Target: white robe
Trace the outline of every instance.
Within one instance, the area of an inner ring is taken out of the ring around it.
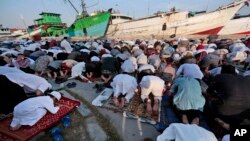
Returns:
[[[124,62],[121,66],[122,71],[125,72],[130,73],[135,72],[137,66],[134,64],[133,64],[132,60],[129,59],[125,61]]]
[[[32,74],[24,73],[5,73],[4,75],[12,82],[17,84],[24,88],[25,92],[27,93],[31,93],[37,91],[35,90],[39,90],[44,93],[47,89],[51,89],[52,87],[52,86],[48,81],[43,78]]]
[[[7,73],[26,73],[21,70],[15,67],[1,66],[0,67],[0,75],[3,75]]]
[[[169,127],[165,129],[163,133],[157,137],[157,141],[173,141],[171,140],[180,141],[217,141],[217,140],[213,133],[205,129],[194,124],[188,124],[174,123],[169,126]]]
[[[25,50],[34,51],[38,48],[40,48],[41,44],[39,43],[35,43],[28,45],[25,49]]]
[[[55,107],[52,98],[49,96],[40,96],[38,97],[30,98],[22,102],[15,106],[13,114],[13,119],[11,123],[11,127],[14,127],[18,125],[27,125],[32,126],[38,122],[47,112],[47,109],[50,113],[55,114],[59,109],[59,107]]]
[[[60,44],[60,46],[64,48],[65,49],[67,53],[71,53],[73,49],[68,41],[64,39]]]
[[[154,97],[154,99],[157,99],[161,101],[163,93],[164,88],[165,86],[165,82],[160,78],[156,76],[148,75],[149,76],[144,76],[141,81],[140,83],[141,91],[141,98],[143,101],[147,98],[149,98],[149,94],[152,93]]]
[[[82,75],[82,73],[86,71],[85,66],[85,62],[79,62],[81,63],[77,63],[76,65],[72,67],[71,72],[71,78],[75,78],[81,75]]]
[[[114,96],[118,97],[121,94],[125,95],[126,94],[125,100],[126,99],[128,102],[134,95],[135,91],[137,88],[137,83],[136,79],[132,76],[125,74],[118,74],[120,75],[116,75],[113,80],[111,84],[112,87],[114,92]]]
[[[186,64],[182,64],[178,69],[176,73],[176,77],[182,76],[186,77],[195,78],[202,79],[204,75],[203,74],[200,69],[198,65],[196,64],[184,63]]]

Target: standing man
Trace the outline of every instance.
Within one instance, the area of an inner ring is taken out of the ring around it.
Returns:
[[[63,37],[65,38],[61,41],[60,46],[65,49],[67,53],[71,53],[73,49],[70,44],[67,40],[69,38],[65,37]]]

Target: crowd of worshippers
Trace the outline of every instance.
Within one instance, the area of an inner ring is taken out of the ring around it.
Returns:
[[[1,43],[1,50],[0,62],[1,68],[0,72],[1,82],[12,83],[13,87],[0,85],[1,89],[6,89],[15,95],[13,97],[1,95],[3,101],[10,100],[9,109],[5,106],[0,106],[1,110],[0,113],[6,113],[11,111],[16,104],[26,98],[18,93],[34,93],[38,96],[44,95],[45,91],[51,89],[51,85],[43,77],[47,77],[60,82],[63,79],[78,79],[85,82],[92,82],[97,78],[101,78],[104,87],[112,88],[114,92],[113,97],[114,104],[119,108],[123,108],[126,103],[129,103],[135,94],[139,93],[149,115],[159,114],[159,108],[163,95],[169,95],[172,107],[176,110],[181,121],[186,124],[200,124],[199,113],[202,112],[207,119],[208,124],[215,121],[223,127],[228,130],[232,124],[240,124],[249,118],[250,96],[249,78],[250,74],[249,66],[250,60],[250,38],[246,37],[238,40],[226,39],[188,39],[184,37],[174,40],[131,40],[111,39],[103,40],[71,41],[66,37],[59,42],[54,39],[39,41],[34,41],[26,39],[18,41],[6,41]]]

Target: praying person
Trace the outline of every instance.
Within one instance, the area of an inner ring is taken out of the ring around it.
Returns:
[[[160,78],[156,76],[150,75],[143,77],[140,83],[141,91],[141,97],[142,101],[146,103],[146,109],[149,115],[150,114],[151,116],[152,112],[154,112],[154,115],[158,114],[159,110],[160,102],[162,98],[165,87],[165,81]],[[153,101],[151,101],[150,97],[149,99],[149,95],[152,93],[154,97]],[[152,104],[153,102],[153,106],[152,108]]]
[[[170,93],[173,94],[173,103],[180,112],[181,114],[181,118],[183,123],[188,124],[191,119],[192,123],[193,124],[195,124],[199,125],[199,111],[202,111],[205,104],[205,99],[202,94],[201,89],[201,87],[199,81],[196,79],[188,77],[180,77],[176,79],[175,79],[172,86],[170,90]]]
[[[193,63],[185,63],[181,65],[178,69],[176,73],[176,77],[181,77],[179,76],[194,78],[201,80],[203,77],[204,76],[198,65]]]
[[[42,96],[31,98],[28,99],[22,102],[15,106],[13,114],[13,118],[11,123],[10,126],[11,130],[15,131],[21,128],[21,126],[25,125],[32,126],[36,124],[42,117],[46,115],[47,111],[48,111],[53,114],[56,114],[58,111],[60,107],[56,106],[55,107],[55,102],[60,100],[61,96],[62,95],[58,92],[54,91],[46,96]]]
[[[134,95],[137,88],[137,82],[135,78],[134,77],[127,74],[119,74],[117,75],[116,75],[111,83],[111,85],[114,91],[114,102],[115,106],[120,107],[118,108],[123,108],[126,102],[127,104]],[[121,95],[121,99],[119,103],[119,98]]]
[[[69,38],[65,37],[63,37],[65,38],[61,41],[60,46],[65,49],[65,50],[67,53],[71,53],[73,50],[73,49],[70,44],[67,40]]]
[[[52,61],[53,61],[53,53],[49,52],[47,53],[49,54],[42,56],[41,56],[37,59],[32,67],[35,71],[35,74],[39,76],[42,76],[45,72],[45,71],[47,68],[48,64]]]
[[[24,88],[26,94],[27,93],[31,93],[31,94],[35,93],[37,96],[44,95],[44,92],[52,88],[52,86],[48,81],[43,78],[36,75],[25,73],[19,73],[12,72],[8,73],[4,73],[3,75],[4,75],[11,81],[15,83]]]

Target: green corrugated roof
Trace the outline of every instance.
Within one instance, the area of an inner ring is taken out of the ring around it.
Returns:
[[[38,15],[51,14],[52,14],[60,16],[62,14],[48,12],[43,12]]]

